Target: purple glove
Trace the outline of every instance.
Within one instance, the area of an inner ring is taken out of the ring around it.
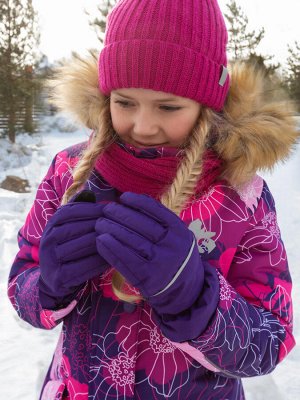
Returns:
[[[100,254],[125,277],[128,282],[139,289],[144,297],[155,310],[164,326],[162,330],[170,338],[174,340],[186,340],[183,336],[177,333],[186,329],[185,322],[195,318],[190,316],[196,309],[197,317],[204,329],[215,310],[218,300],[218,278],[214,268],[203,264],[198,251],[198,247],[194,235],[180,218],[160,203],[148,196],[126,192],[120,198],[121,204],[111,203],[105,206],[103,210],[103,217],[99,218],[96,224],[97,240],[97,247]],[[202,327],[195,324],[187,334],[196,337]]]
[[[108,266],[107,262],[97,253],[95,225],[96,221],[102,214],[104,204],[96,203],[96,198],[92,191],[83,191],[67,204],[58,209],[46,226],[41,238],[39,253],[40,261],[39,295],[42,306],[47,309],[54,309],[69,304],[86,281],[104,272]]]

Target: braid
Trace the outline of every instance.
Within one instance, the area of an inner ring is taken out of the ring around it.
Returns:
[[[72,185],[68,188],[63,197],[62,203],[66,204],[72,195],[79,191],[88,179],[92,169],[93,169],[95,162],[98,157],[112,142],[114,137],[111,122],[109,102],[108,98],[99,114],[98,121],[98,128],[93,137],[87,148],[84,152],[80,160],[76,166],[73,172],[73,181]]]
[[[178,169],[176,176],[169,190],[162,196],[161,201],[163,204],[174,212],[179,215],[188,199],[193,195],[196,184],[202,172],[202,160],[205,149],[205,143],[210,130],[211,111],[207,109],[202,109],[201,114],[201,121],[199,117],[198,123],[192,132],[189,141],[186,151],[185,157]]]

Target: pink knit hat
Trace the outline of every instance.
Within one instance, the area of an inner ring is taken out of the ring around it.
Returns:
[[[112,90],[120,88],[142,88],[165,92],[192,99],[217,111],[222,110],[229,88],[229,79],[227,68],[226,46],[227,42],[227,32],[223,16],[216,0],[120,0],[111,12],[108,19],[104,45],[99,57],[99,79],[100,89],[105,95],[109,95]]]

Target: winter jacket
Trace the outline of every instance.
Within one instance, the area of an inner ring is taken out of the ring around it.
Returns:
[[[134,305],[118,300],[113,293],[111,283],[112,267],[103,275],[89,281],[66,308],[53,311],[42,309],[39,299],[37,283],[39,276],[39,243],[44,227],[59,206],[63,195],[72,182],[71,169],[76,165],[79,155],[86,144],[77,145],[58,153],[38,189],[35,201],[19,234],[19,250],[10,273],[9,297],[20,317],[32,325],[44,329],[51,329],[62,322],[62,332],[44,384],[41,399],[127,399],[245,399],[240,378],[269,374],[294,346],[295,342],[292,333],[291,279],[285,250],[277,223],[274,200],[266,184],[260,176],[253,175],[242,184],[236,171],[242,176],[260,167],[270,167],[278,158],[285,157],[296,137],[288,123],[289,117],[271,109],[263,108],[257,99],[246,99],[240,86],[254,83],[256,77],[243,69],[232,73],[232,91],[236,86],[234,110],[238,100],[241,108],[239,117],[233,111],[227,118],[232,118],[215,148],[228,165],[222,177],[200,198],[193,201],[179,216],[195,234],[201,256],[217,272],[219,280],[219,300],[214,315],[204,331],[186,341],[174,342],[164,335],[155,320],[153,311],[146,301]],[[71,108],[87,126],[93,128],[93,112],[88,113],[86,108],[95,109],[95,102],[101,105],[102,98],[92,98],[92,90],[84,91],[77,82],[85,78],[93,88],[97,83],[95,79],[95,64],[84,64],[73,76],[72,98],[76,95],[82,102],[82,109]],[[107,200],[120,195],[94,169],[85,186]],[[188,312],[177,317],[186,319],[186,330],[197,331],[196,322]],[[258,152],[264,154],[265,148],[272,152],[259,161]],[[128,293],[136,293],[136,289],[128,285]],[[68,101],[69,91],[65,96],[65,105]],[[285,126],[286,136],[281,131]]]

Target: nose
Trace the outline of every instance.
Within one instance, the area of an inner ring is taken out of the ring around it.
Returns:
[[[139,112],[135,114],[134,120],[133,133],[139,137],[142,138],[142,137],[147,138],[152,137],[158,134],[159,132],[159,125],[157,120],[154,115],[150,111],[146,110],[139,110]]]

